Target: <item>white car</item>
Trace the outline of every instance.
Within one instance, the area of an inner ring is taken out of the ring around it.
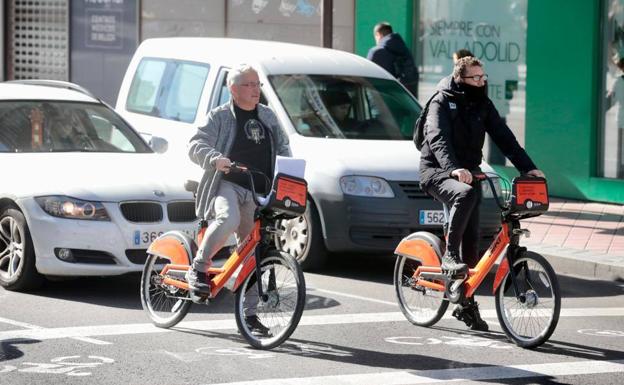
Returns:
[[[38,286],[45,276],[108,276],[140,271],[145,260],[147,246],[161,233],[172,229],[181,230],[193,235],[197,227],[192,194],[184,190],[185,170],[154,151],[114,110],[79,87],[70,83],[49,81],[0,82],[0,162],[2,169],[0,176],[0,285],[9,290],[27,290]],[[152,147],[162,152],[166,144],[162,139],[153,138]]]

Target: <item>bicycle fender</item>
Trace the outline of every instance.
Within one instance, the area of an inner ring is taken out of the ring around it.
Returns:
[[[440,260],[442,253],[442,241],[435,235],[428,232],[421,231],[410,234],[400,242],[395,250],[395,254],[398,255],[421,261],[424,266],[441,266],[441,261]]]
[[[170,264],[189,265],[194,256],[197,248],[195,242],[186,234],[180,231],[170,231],[163,234],[151,243],[147,251],[148,254],[156,255],[170,260]]]
[[[510,269],[509,267],[509,263],[507,258],[503,258],[499,265],[497,270],[496,273],[493,285],[493,294],[495,294],[498,288],[507,274],[508,274]]]

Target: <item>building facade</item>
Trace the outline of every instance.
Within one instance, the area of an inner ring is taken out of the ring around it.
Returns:
[[[138,44],[148,38],[181,36],[242,38],[281,41],[321,46],[321,0],[71,0],[0,0],[0,36],[6,30],[6,39],[0,40],[0,50],[4,50],[1,71],[7,79],[24,79],[41,78],[71,81],[82,85],[107,102],[114,103],[126,68]],[[354,39],[354,0],[333,1],[332,47],[352,52]]]

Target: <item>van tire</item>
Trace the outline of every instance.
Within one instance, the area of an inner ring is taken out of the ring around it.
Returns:
[[[302,216],[293,219],[285,220],[278,220],[277,225],[278,229],[282,230],[283,234],[275,237],[276,248],[293,256],[304,271],[313,271],[321,269],[326,264],[328,253],[324,241],[322,233],[322,226],[318,212],[312,201],[308,199],[306,210]]]

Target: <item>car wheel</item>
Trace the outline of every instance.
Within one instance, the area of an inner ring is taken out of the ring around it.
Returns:
[[[286,220],[279,220],[277,226],[283,233],[276,237],[276,245],[278,250],[285,252],[293,256],[299,263],[304,271],[308,271],[320,269],[325,264],[327,257],[327,252],[322,235],[322,229],[318,213],[312,202],[308,200],[308,202],[305,213],[298,217]]]
[[[11,208],[7,208],[0,215],[0,285],[8,290],[19,291],[33,289],[39,287],[43,281],[43,277],[36,271],[35,264],[35,256],[33,244],[27,224],[24,215],[18,210]]]

